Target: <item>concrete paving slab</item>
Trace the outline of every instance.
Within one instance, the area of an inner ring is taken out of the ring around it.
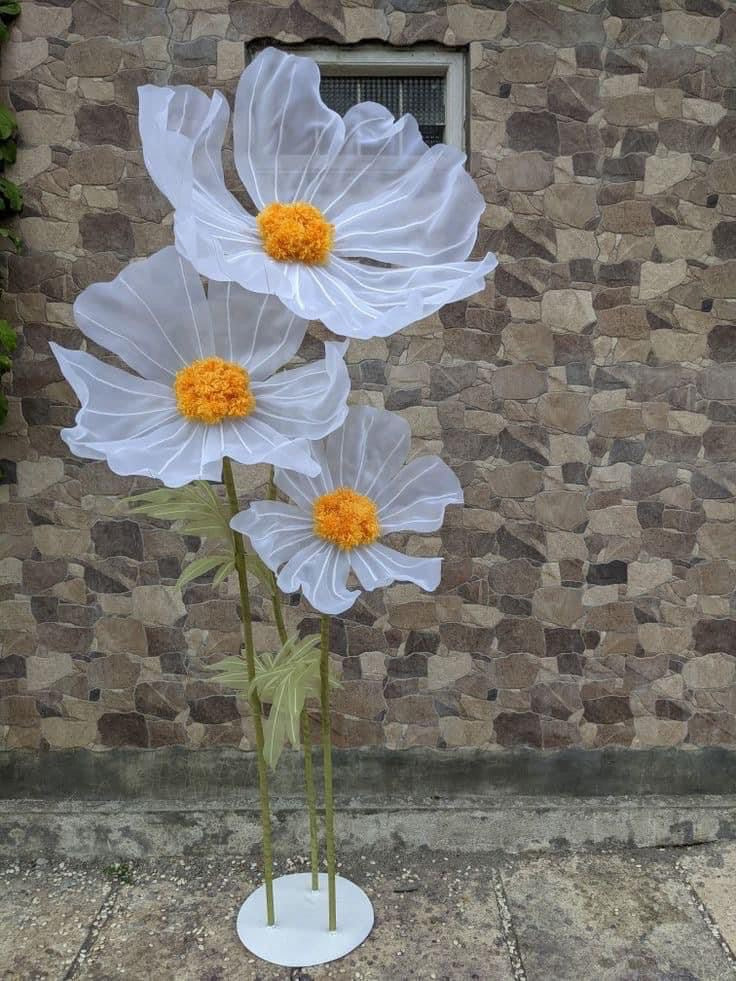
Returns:
[[[75,977],[89,981],[105,981],[117,977],[163,981],[242,981],[273,981],[296,977],[318,981],[333,978],[359,978],[363,981],[386,981],[390,979],[482,979],[486,981],[510,981],[513,977],[499,923],[493,888],[482,865],[431,856],[410,860],[400,853],[355,859],[340,871],[362,885],[375,905],[376,927],[366,943],[341,961],[298,974],[266,965],[252,957],[238,941],[234,926],[238,907],[258,882],[256,867],[240,860],[219,863],[183,861],[136,866],[133,885],[121,885],[113,915]],[[298,865],[281,871],[301,871],[305,867]]]
[[[679,852],[678,865],[683,871],[688,881],[714,921],[721,936],[732,953],[736,950],[736,843],[725,843],[720,845],[689,848]]]
[[[88,933],[90,927],[112,887],[99,869],[72,868],[63,863],[54,865],[43,862],[35,867],[11,865],[0,869],[0,980],[5,981],[51,981],[63,978],[74,960]]]
[[[528,981],[675,981],[733,981],[734,975],[729,960],[699,913],[687,887],[674,868],[671,855],[639,852],[632,854],[583,854],[566,857],[539,857],[501,871]]]

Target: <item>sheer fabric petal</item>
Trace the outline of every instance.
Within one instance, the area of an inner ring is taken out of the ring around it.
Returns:
[[[293,438],[320,439],[343,423],[348,411],[346,400],[350,390],[350,378],[342,355],[347,345],[328,342],[325,346],[325,359],[276,374],[266,381],[251,386],[256,400],[256,408],[251,418],[266,422],[279,432]]]
[[[257,411],[243,419],[227,420],[219,425],[222,435],[222,456],[226,455],[243,464],[269,463],[278,467],[288,466],[300,473],[313,475],[317,473],[318,467],[312,456],[309,442],[305,439],[295,439],[279,431],[258,416]]]
[[[496,257],[489,253],[484,260],[400,268],[379,269],[334,256],[324,267],[301,267],[312,282],[309,290],[303,287],[298,297],[283,297],[284,301],[290,308],[306,317],[317,316],[334,332],[340,335],[365,339],[376,336],[388,336],[412,323],[437,311],[440,307],[483,290],[486,275],[497,265]],[[311,308],[318,312],[311,314],[306,311]]]
[[[290,593],[301,589],[305,597],[313,607],[323,613],[332,615],[341,613],[353,605],[360,592],[347,589],[346,583],[350,568],[348,553],[315,537],[311,543],[291,557],[278,576],[278,587],[285,592]]]
[[[343,118],[345,133],[344,140],[333,160],[311,181],[303,198],[318,206],[330,220],[351,208],[355,203],[367,201],[381,194],[407,171],[428,149],[421,136],[416,120],[407,114],[396,121],[389,110],[377,103],[364,102],[350,108]]]
[[[383,532],[404,531],[431,532],[442,526],[446,505],[463,503],[463,495],[460,483],[453,471],[438,456],[424,456],[416,459],[407,464],[394,479],[378,490],[375,499],[377,505],[380,525]]]
[[[272,571],[277,571],[281,565],[314,539],[312,518],[293,505],[270,501],[258,501],[251,504],[248,509],[238,513],[230,522],[232,527],[249,538],[253,547],[261,558]]]
[[[280,491],[292,499],[298,507],[311,515],[312,505],[315,498],[330,491],[335,488],[327,461],[325,452],[324,441],[312,443],[310,449],[314,460],[318,468],[318,472],[313,476],[298,474],[289,469],[276,469],[274,475],[275,484]]]
[[[366,406],[352,406],[342,426],[328,437],[325,444],[326,457],[334,487],[347,486],[369,496],[374,495],[378,489],[396,475],[409,452],[411,440],[410,426],[400,415]]]
[[[289,202],[302,199],[311,180],[328,166],[343,142],[344,124],[340,116],[325,106],[319,94],[320,72],[313,60],[284,53],[270,47],[257,56],[242,75],[238,86],[235,103],[234,144],[235,162],[241,179],[258,210],[273,202]]]
[[[468,257],[476,238],[478,222],[485,208],[485,203],[473,180],[464,168],[465,155],[454,147],[438,144],[430,149],[379,195],[355,203],[335,216],[336,233],[334,253],[340,256],[359,256],[402,266],[460,262]]]
[[[179,255],[173,247],[169,247],[140,262],[131,263],[112,282],[94,284],[83,291],[74,304],[75,319],[82,332],[94,342],[116,354],[143,377],[171,385],[178,371],[193,361],[215,354],[213,327],[200,278],[190,264]]]
[[[427,591],[434,591],[439,584],[441,576],[441,558],[410,557],[377,543],[353,550],[350,560],[352,568],[364,589],[368,591],[388,585],[395,581],[412,582]]]
[[[245,290],[236,283],[226,282],[209,282],[208,299],[215,335],[215,353],[226,360],[235,361],[247,368],[251,381],[266,380],[295,356],[303,340],[307,323],[285,307],[275,296]]]

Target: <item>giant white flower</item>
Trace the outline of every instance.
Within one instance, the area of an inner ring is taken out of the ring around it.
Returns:
[[[365,102],[350,109],[343,118],[325,106],[319,94],[319,71],[314,61],[269,48],[253,60],[239,81],[234,112],[234,156],[238,173],[259,214],[254,219],[225,187],[222,165],[222,145],[230,114],[226,99],[217,91],[211,99],[193,87],[140,87],[140,121],[144,159],[152,179],[175,207],[176,245],[203,275],[216,280],[237,282],[247,289],[277,294],[292,311],[308,319],[320,319],[337,334],[363,338],[388,335],[449,303],[479,291],[497,259],[490,253],[481,261],[468,261],[485,204],[464,166],[465,155],[450,145],[426,146],[413,117],[406,115],[397,120],[381,105]]]
[[[394,531],[430,532],[441,526],[446,506],[464,501],[459,481],[451,469],[437,456],[420,456],[403,466],[410,447],[410,427],[402,418],[390,412],[367,407],[352,407],[343,425],[312,448],[321,470],[316,476],[299,475],[292,470],[276,469],[276,486],[294,502],[258,501],[231,519],[232,527],[248,536],[254,549],[274,573],[279,570],[278,585],[287,594],[301,589],[312,606],[323,613],[338,614],[352,606],[360,592],[346,588],[351,569],[364,590],[370,591],[397,581],[411,581],[428,591],[436,589],[440,580],[441,558],[409,557],[378,542],[380,537]]]
[[[345,419],[349,378],[343,359],[344,344],[326,344],[326,359],[274,374],[297,353],[307,325],[273,297],[250,292],[233,283],[210,283],[207,296],[196,271],[171,246],[140,262],[130,264],[112,283],[90,285],[78,298],[73,309],[79,327],[88,338],[117,355],[138,374],[129,373],[81,351],[51,345],[63,373],[81,402],[75,425],[60,434],[73,452],[82,458],[105,459],[114,473],[146,475],[175,488],[196,479],[220,480],[224,455],[244,464],[267,462],[314,474],[320,469],[311,456],[308,441],[325,436]]]

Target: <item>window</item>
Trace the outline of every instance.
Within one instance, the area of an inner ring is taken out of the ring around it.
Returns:
[[[297,51],[316,59],[322,73],[321,94],[326,104],[341,115],[358,102],[373,101],[382,104],[398,117],[408,112],[416,118],[424,140],[430,146],[440,142],[450,143],[466,150],[465,115],[465,61],[462,53],[429,48],[393,49],[375,45],[366,45],[353,49],[308,46]]]

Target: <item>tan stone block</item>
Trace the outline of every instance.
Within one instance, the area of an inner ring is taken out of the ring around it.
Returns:
[[[23,141],[26,146],[64,144],[71,140],[75,127],[75,121],[73,116],[55,114],[33,110],[27,110],[16,113],[19,131],[23,133]]]
[[[529,463],[524,461],[520,461],[512,464],[497,466],[488,472],[486,479],[491,489],[492,493],[502,498],[531,498],[541,491],[543,484],[542,474]]]
[[[120,66],[123,50],[120,43],[106,37],[93,37],[70,45],[66,50],[64,60],[69,76],[80,76],[101,77],[114,75]]]
[[[682,114],[683,91],[673,88],[655,89],[655,107],[660,119],[679,118]]]
[[[501,186],[511,191],[531,191],[540,190],[552,184],[554,178],[552,162],[539,151],[526,151],[504,157],[498,162],[497,171],[498,180]]]
[[[707,345],[707,337],[671,330],[664,330],[652,331],[651,338],[652,349],[659,361],[687,362],[697,364],[705,357]]]
[[[519,364],[498,368],[493,372],[491,383],[495,397],[503,399],[526,400],[534,398],[546,390],[547,386],[546,374],[531,364]]]
[[[595,186],[579,184],[556,184],[546,188],[544,195],[544,212],[552,221],[578,228],[583,228],[598,212]]]
[[[344,6],[343,12],[345,24],[344,33],[344,39],[346,43],[355,43],[367,39],[375,39],[388,40],[390,33],[389,21],[385,10],[368,7],[362,7]]]
[[[687,153],[677,153],[666,157],[652,156],[647,157],[645,166],[644,195],[655,195],[661,193],[687,178],[692,168],[692,156]]]
[[[640,279],[639,296],[641,300],[652,298],[663,294],[684,282],[687,277],[687,263],[683,258],[674,261],[661,263],[651,262],[642,262]]]
[[[16,24],[25,36],[38,38],[61,37],[69,28],[72,18],[72,7],[53,7],[25,0],[22,5],[20,17]],[[4,51],[3,58],[6,56]]]
[[[21,559],[14,557],[9,557],[0,560],[0,585],[19,584],[22,582],[23,570],[23,565]]]
[[[582,599],[582,590],[559,586],[543,587],[535,592],[532,603],[533,615],[537,618],[552,623],[567,627],[571,627],[578,623],[583,614]]]
[[[685,663],[682,673],[684,683],[689,687],[695,689],[721,689],[731,687],[736,680],[736,662],[733,658],[721,653],[713,653],[697,657]]]
[[[409,423],[414,438],[441,438],[443,431],[439,421],[437,408],[429,406],[412,406],[402,410],[398,413]]]
[[[733,559],[736,554],[736,524],[730,523],[715,523],[703,525],[698,531],[697,538],[700,554],[706,557]]]
[[[220,38],[224,38],[230,24],[230,17],[225,13],[217,13],[203,9],[195,12],[191,28],[191,39],[209,36]],[[244,51],[244,45],[242,41],[238,44]],[[218,68],[218,78],[222,77]]]
[[[452,687],[457,680],[471,673],[473,669],[473,659],[469,653],[456,653],[445,656],[441,655],[433,655],[428,660],[428,690],[438,690]]]
[[[488,41],[501,36],[506,26],[506,12],[502,10],[487,9],[469,6],[464,3],[452,3],[447,6],[448,25],[455,38],[455,43],[463,44],[480,39]]]
[[[217,80],[225,80],[239,77],[245,66],[245,47],[242,41],[219,40],[217,44]]]
[[[672,562],[667,559],[652,559],[647,561],[636,561],[628,564],[628,579],[626,590],[628,596],[639,596],[654,591],[660,586],[671,581],[673,574]]]
[[[551,465],[558,466],[568,462],[589,462],[591,458],[590,448],[586,436],[549,434],[549,457]]]
[[[683,101],[683,117],[686,119],[691,119],[704,124],[713,126],[717,125],[726,114],[727,110],[724,106],[716,102],[695,98],[685,98]]]
[[[52,588],[52,594],[58,598],[71,603],[82,605],[86,603],[87,593],[86,584],[82,578],[76,578],[55,584]]]
[[[38,656],[31,656],[26,659],[26,686],[29,691],[44,689],[53,687],[54,683],[65,677],[74,673],[74,667],[71,654],[62,652],[56,652],[46,657]]]
[[[451,716],[439,718],[440,731],[445,744],[449,747],[461,747],[487,744],[492,739],[492,727],[489,722],[481,721],[473,721]]]
[[[595,233],[581,229],[567,228],[558,228],[556,232],[557,246],[557,259],[562,262],[570,259],[585,258],[598,259],[599,248]]]
[[[662,13],[662,26],[666,35],[673,44],[701,45],[707,45],[718,38],[720,30],[720,24],[717,17],[709,17],[690,14],[680,10],[668,10]]]
[[[571,531],[577,528],[586,522],[588,517],[586,506],[587,491],[580,491],[557,490],[559,491],[546,491],[538,495],[535,500],[535,508],[537,520],[543,525]]]
[[[386,655],[381,651],[371,651],[360,654],[361,678],[372,680],[381,680],[385,678],[387,674],[386,661]]]
[[[48,525],[41,525],[32,528],[32,535],[34,543],[44,557],[51,557],[78,558],[91,550],[90,534],[88,529],[69,529]]]
[[[628,406],[599,414],[593,416],[593,430],[601,436],[625,438],[643,433],[645,428],[640,407]]]
[[[712,247],[712,233],[708,231],[680,228],[676,226],[658,226],[655,230],[655,240],[658,248],[665,259],[674,259],[679,258],[690,259],[703,257],[709,255]]]
[[[597,318],[592,304],[592,293],[586,290],[566,289],[546,291],[542,298],[542,319],[553,331],[570,332],[581,332],[585,327],[594,323]]]
[[[503,330],[502,339],[506,358],[512,362],[529,361],[541,366],[552,365],[554,361],[553,340],[553,334],[546,325],[538,323],[524,324],[513,324]]]
[[[461,606],[461,615],[463,621],[474,625],[489,628],[495,627],[503,618],[503,614],[497,608],[478,604],[464,603]]]
[[[575,559],[588,560],[588,548],[583,536],[577,533],[547,530],[546,534],[547,542],[546,554],[549,561],[559,561],[565,559]]]
[[[80,748],[94,745],[97,740],[97,725],[95,721],[76,721],[63,718],[52,717],[41,719],[41,735],[49,744],[52,749]]]
[[[18,492],[20,497],[25,499],[33,497],[42,493],[50,487],[64,479],[64,464],[62,459],[54,457],[44,457],[36,461],[20,461],[17,465]]]
[[[0,65],[0,78],[5,81],[16,79],[29,74],[37,67],[45,62],[48,57],[48,41],[42,36],[26,42],[16,41],[9,43],[4,47],[2,61]]]
[[[148,624],[175,625],[186,613],[186,609],[183,603],[180,590],[173,586],[148,585],[135,587],[131,592],[132,604],[132,613],[134,618]]]
[[[676,746],[685,742],[688,728],[686,722],[680,722],[672,720],[656,718],[648,716],[634,718],[634,727],[636,736],[634,745],[657,747]]]
[[[12,169],[12,180],[20,186],[30,182],[52,166],[52,156],[51,147],[42,146],[31,149],[20,148],[17,152],[17,157]]]
[[[605,118],[610,124],[618,126],[642,126],[656,121],[658,117],[653,92],[636,92],[632,94],[626,94],[612,100],[604,109]],[[627,76],[620,76],[622,80]]]
[[[77,222],[51,221],[46,218],[29,217],[19,220],[19,231],[27,246],[38,251],[56,251],[69,252],[73,250],[78,243],[79,235],[79,230]]]
[[[589,511],[589,517],[588,534],[615,535],[621,537],[634,537],[639,538],[641,534],[641,527],[638,520],[635,507],[626,505],[615,505],[610,507]]]
[[[95,636],[97,649],[102,652],[109,653],[121,652],[145,655],[148,651],[147,639],[143,624],[136,620],[128,617],[106,617],[99,620],[95,626]]]
[[[690,628],[669,626],[659,623],[644,623],[639,626],[638,631],[639,640],[644,650],[653,653],[677,654],[687,652],[692,642],[692,633]]]

